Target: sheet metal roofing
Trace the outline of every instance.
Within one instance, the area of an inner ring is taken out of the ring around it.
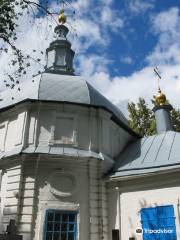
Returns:
[[[114,105],[94,88],[86,81],[82,77],[78,76],[64,75],[48,73],[43,73],[43,74],[36,76],[33,81],[27,81],[20,85],[21,91],[13,90],[7,90],[1,93],[0,98],[2,99],[0,102],[0,110],[11,106],[26,100],[52,101],[64,102],[80,104],[89,105],[97,107],[102,107],[111,112],[112,112],[115,117],[127,126],[128,126],[127,120],[122,113],[119,108]]]
[[[20,147],[17,147],[10,151],[6,152],[0,152],[0,159],[2,162],[4,158],[5,159],[9,157],[14,157],[21,154],[44,154],[53,156],[70,157],[77,158],[75,159],[81,158],[85,158],[92,159],[92,158],[101,160],[105,163],[103,164],[104,172],[104,173],[108,172],[114,162],[114,161],[105,155],[101,153],[97,153],[93,151],[85,150],[78,149],[69,147],[62,147],[48,146],[28,147],[24,149],[21,145]]]
[[[114,172],[110,177],[117,177],[130,176],[134,175],[152,173],[160,171],[163,171],[171,169],[180,168],[180,133],[172,131],[168,131],[161,134],[156,135],[142,138],[128,145],[126,149],[123,151],[118,159],[114,168]]]
[[[78,158],[80,157],[95,158],[99,159],[104,160],[101,155],[92,151],[87,151],[73,148],[59,147],[55,147],[46,146],[42,147],[30,147],[23,149],[23,147],[17,147],[14,149],[10,151],[6,152],[1,152],[0,155],[0,159],[10,157],[24,153],[25,154],[46,154],[62,156],[69,156]]]

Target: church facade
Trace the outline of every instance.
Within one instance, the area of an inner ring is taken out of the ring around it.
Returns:
[[[128,125],[127,120],[118,108],[109,101],[80,76],[74,76],[73,59],[74,53],[66,36],[69,30],[62,24],[55,28],[57,39],[51,43],[47,51],[47,63],[45,72],[22,84],[20,92],[14,92],[15,97],[11,99],[12,91],[7,90],[1,93],[0,112],[0,131],[1,207],[1,231],[5,231],[7,225],[11,219],[15,219],[19,234],[23,235],[23,240],[78,240],[157,239],[175,240],[180,238],[179,196],[180,190],[179,177],[180,155],[180,134],[173,131],[169,115],[169,107],[161,103],[155,110],[158,135],[142,138],[135,133]]]

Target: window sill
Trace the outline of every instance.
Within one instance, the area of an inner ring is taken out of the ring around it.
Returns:
[[[49,143],[50,146],[55,145],[64,145],[68,146],[66,145],[71,146],[76,146],[77,145],[74,141],[68,140],[70,141],[65,140],[67,141],[59,140],[50,140]]]

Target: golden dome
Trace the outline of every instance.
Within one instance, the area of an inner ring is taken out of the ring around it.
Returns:
[[[155,100],[158,106],[159,105],[165,105],[166,103],[166,96],[163,92],[162,94],[160,87],[158,90],[158,94],[155,96]]]
[[[64,13],[64,9],[63,8],[60,12],[60,14],[58,20],[60,24],[65,24],[67,19],[67,18]]]

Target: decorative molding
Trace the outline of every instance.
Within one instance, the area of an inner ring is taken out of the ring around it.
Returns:
[[[51,174],[47,181],[48,182],[47,184],[49,189],[51,193],[57,196],[64,197],[69,197],[73,195],[76,191],[77,190],[78,182],[77,177],[72,172],[68,171],[60,170],[62,171],[57,171]]]

